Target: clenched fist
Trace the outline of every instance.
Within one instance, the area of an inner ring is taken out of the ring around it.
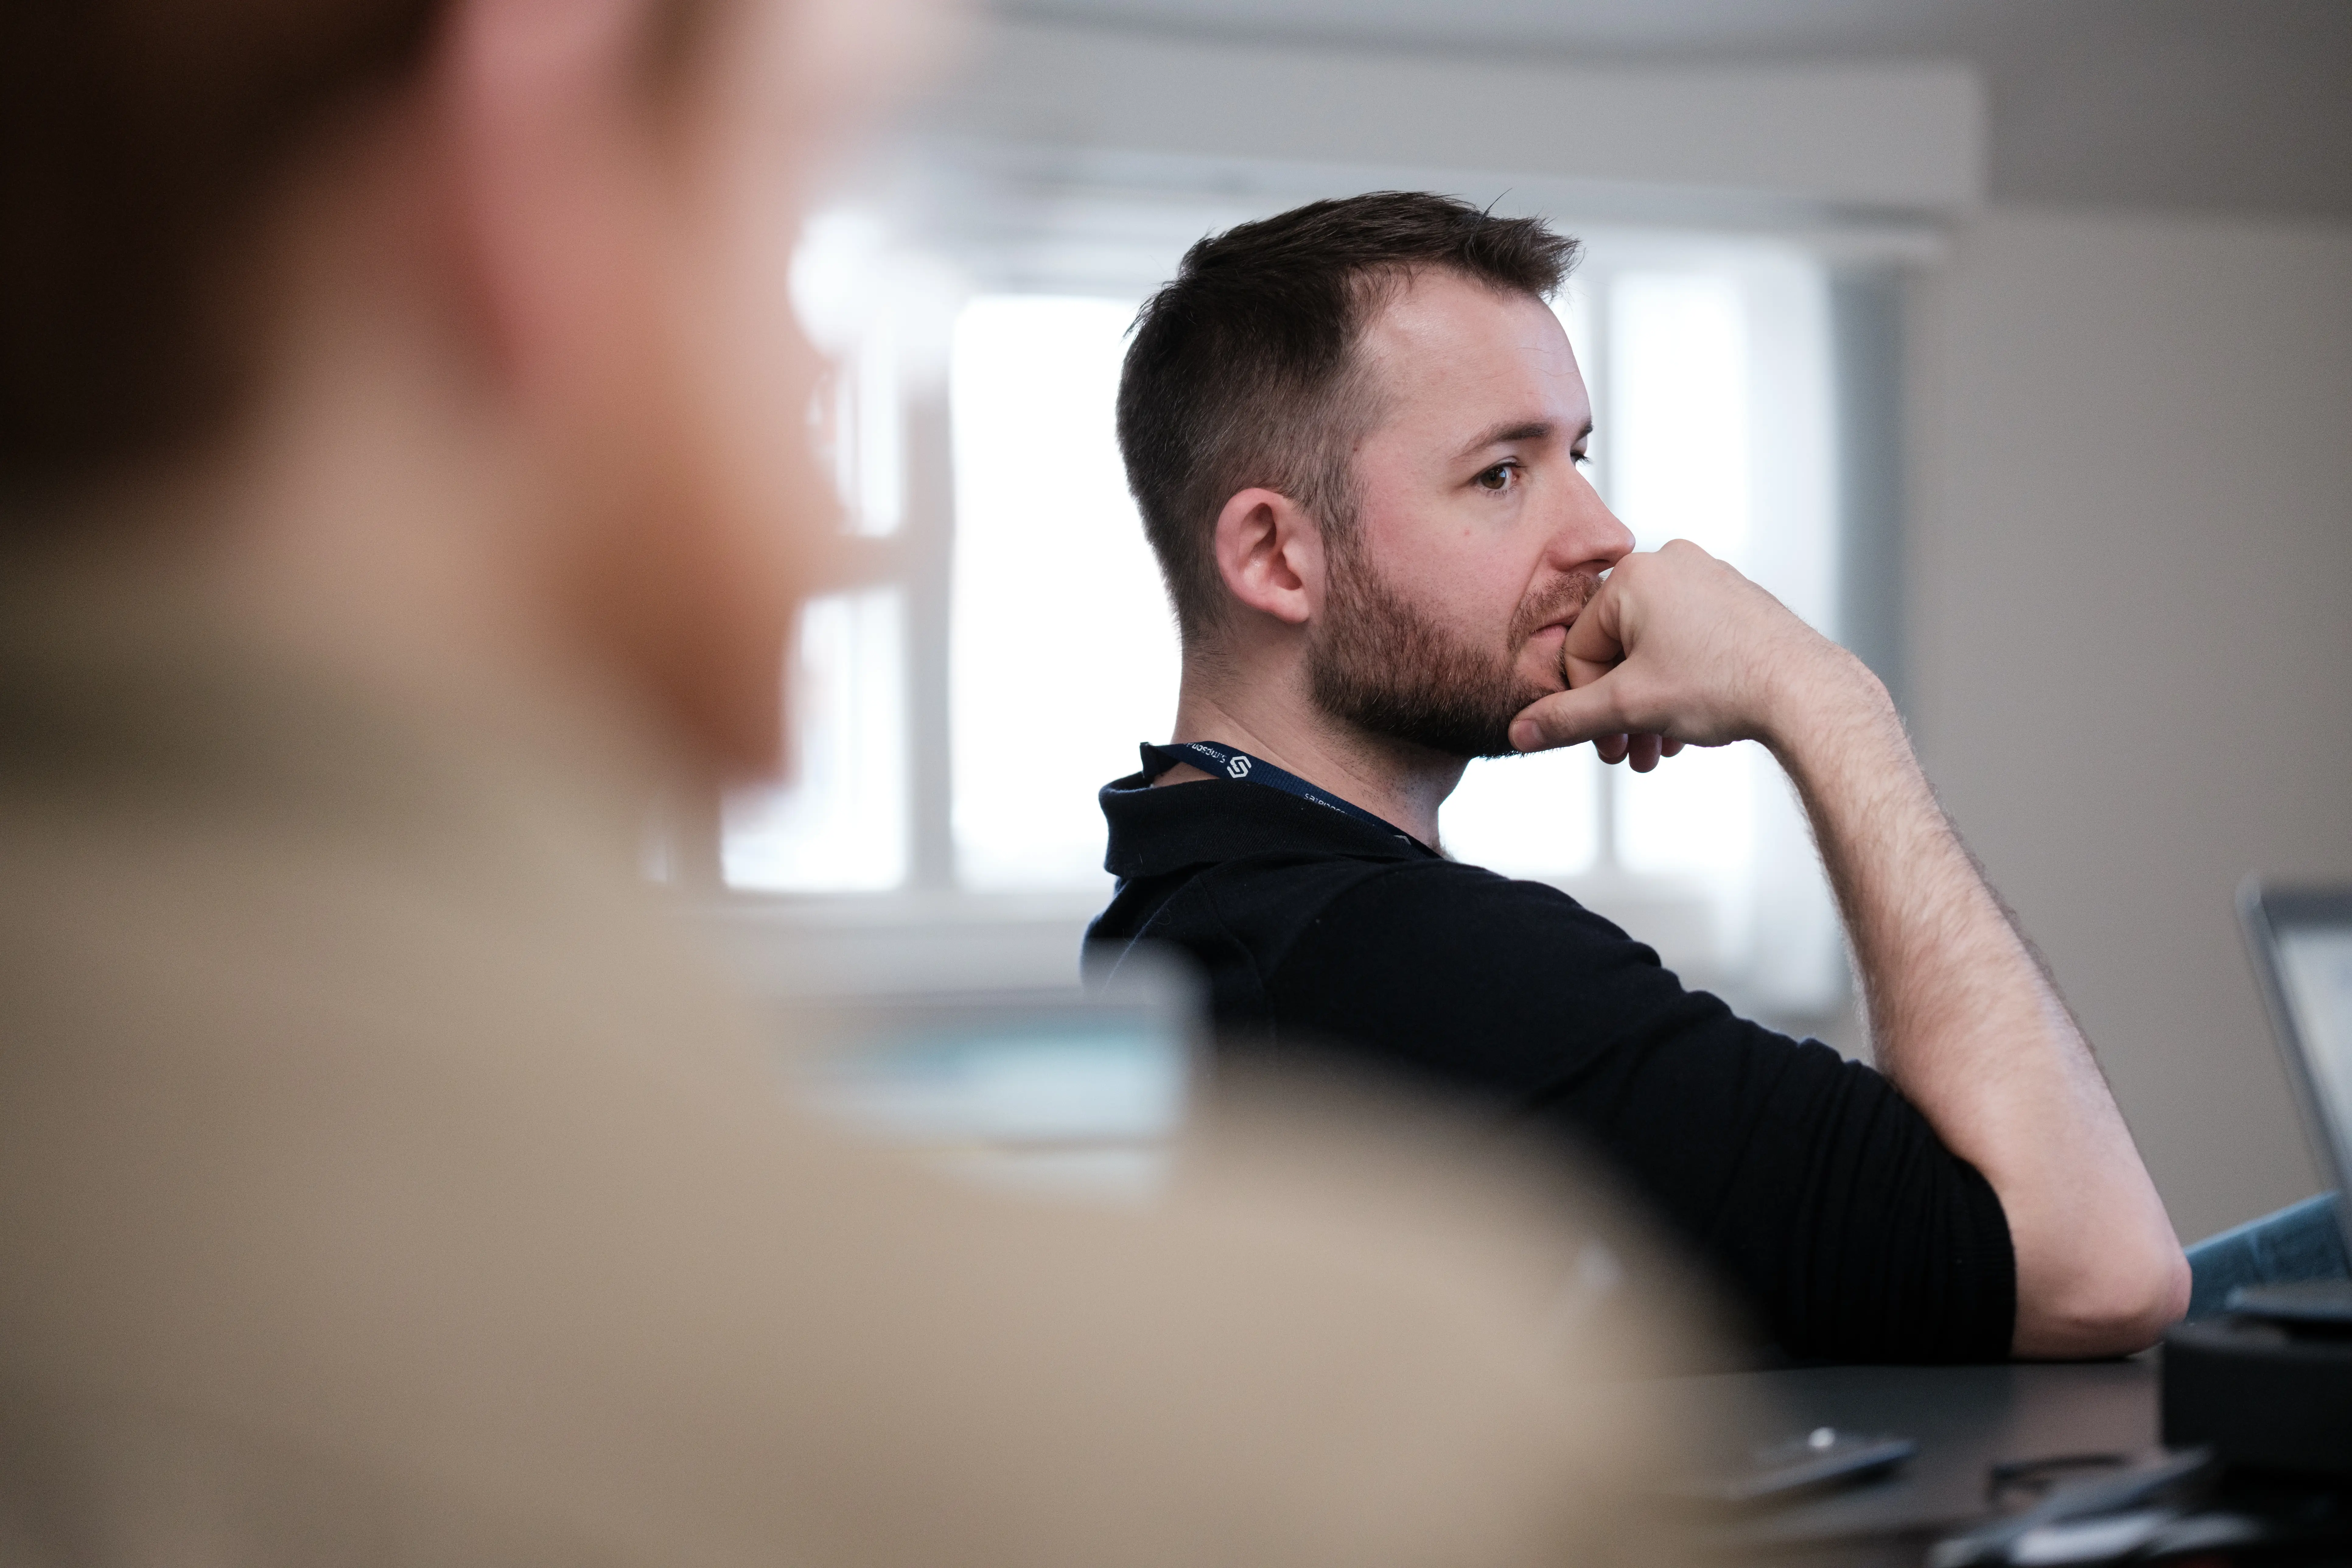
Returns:
[[[1877,683],[1857,659],[1807,626],[1762,588],[1695,544],[1677,539],[1654,552],[1629,554],[1620,561],[1568,631],[1562,655],[1570,689],[1543,698],[1520,712],[1510,729],[1510,742],[1524,752],[1592,742],[1606,763],[1628,759],[1641,772],[1685,745],[1716,746],[1744,739],[1760,740],[1779,752],[1828,708],[1860,702],[1865,711]]]

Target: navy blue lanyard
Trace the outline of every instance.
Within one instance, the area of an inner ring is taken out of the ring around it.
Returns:
[[[1145,743],[1141,750],[1151,765],[1151,779],[1181,763],[1190,763],[1214,776],[1266,785],[1361,821],[1412,845],[1419,842],[1371,813],[1318,788],[1284,769],[1234,748],[1205,741],[1160,746]]]

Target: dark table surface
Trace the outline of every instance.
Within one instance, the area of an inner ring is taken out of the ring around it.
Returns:
[[[2158,1370],[2153,1354],[2119,1362],[1948,1367],[1827,1367],[1743,1373],[1690,1380],[1697,1391],[1730,1394],[1753,1407],[1768,1436],[1796,1436],[1820,1426],[1908,1436],[1918,1443],[1917,1456],[1890,1476],[1738,1519],[1726,1530],[1725,1543],[1748,1555],[1823,1563],[1916,1563],[1933,1540],[1989,1514],[1988,1474],[1995,1463],[2096,1454],[2147,1455],[2158,1444]]]

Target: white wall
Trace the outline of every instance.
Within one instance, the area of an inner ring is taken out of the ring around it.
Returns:
[[[1964,832],[2045,952],[2094,1041],[2180,1231],[2190,1239],[2313,1192],[2317,1185],[2235,930],[2231,891],[2245,872],[2352,879],[2352,230],[1992,210],[1969,223],[1916,310],[1917,487],[1909,552],[1912,703],[1922,754]]]
[[[1234,158],[1377,168],[1513,173],[1601,188],[1627,186],[1861,208],[1918,210],[1962,205],[1979,198],[1984,184],[1984,102],[1976,75],[1964,66],[1931,63],[1576,68],[1554,57],[1466,58],[1403,51],[1179,38],[1076,26],[1002,21],[986,33],[977,60],[925,116],[935,133],[1061,149],[1086,155]]]

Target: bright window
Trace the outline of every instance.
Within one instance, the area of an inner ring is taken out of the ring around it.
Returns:
[[[903,602],[898,589],[887,587],[818,599],[803,608],[792,674],[795,783],[782,789],[749,792],[728,802],[724,811],[723,870],[730,885],[758,892],[879,891],[899,887],[907,876],[908,823]]]
[[[974,889],[1108,888],[1097,792],[1103,783],[1136,769],[1138,741],[1165,739],[1176,700],[1179,648],[1161,581],[1128,489],[1113,428],[1116,389],[1135,301],[1049,296],[982,296],[966,304],[956,323],[950,386],[956,510],[950,643],[954,844],[959,881]]]

